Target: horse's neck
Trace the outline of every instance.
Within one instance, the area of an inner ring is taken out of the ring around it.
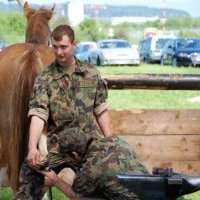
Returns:
[[[48,46],[50,38],[50,29],[47,22],[39,18],[36,18],[33,22],[28,25],[26,35],[26,43],[39,44],[43,44]]]
[[[49,39],[45,38],[41,38],[37,36],[33,35],[29,36],[29,34],[26,38],[25,42],[27,43],[38,44],[42,44],[48,46],[49,42]]]

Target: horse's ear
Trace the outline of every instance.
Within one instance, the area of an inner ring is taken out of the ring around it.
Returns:
[[[30,16],[34,14],[35,10],[30,8],[28,2],[25,2],[23,10],[24,12],[24,14],[28,20],[30,17]]]
[[[51,19],[55,9],[55,4],[53,4],[52,8],[48,10],[48,12],[46,14],[47,19],[50,20]]]
[[[51,9],[52,12],[54,12],[56,4],[54,3]]]

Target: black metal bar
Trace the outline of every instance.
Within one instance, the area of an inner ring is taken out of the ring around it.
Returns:
[[[131,75],[121,75],[107,76],[103,76],[103,77],[107,82],[109,90],[110,89],[147,89],[168,90],[199,90],[200,88],[200,75],[190,74],[185,75],[181,74],[135,74]]]
[[[200,190],[200,177],[190,176],[184,174],[176,173],[171,169],[157,169],[153,171],[153,174],[136,174],[126,173],[119,175],[118,176],[119,181],[131,191],[136,193],[140,198],[142,200],[174,200],[186,194],[189,194]]]
[[[50,200],[53,200],[53,196],[52,187],[49,187],[49,189],[48,194],[50,195],[48,195]]]

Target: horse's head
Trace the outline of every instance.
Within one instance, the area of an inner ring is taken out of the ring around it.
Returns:
[[[54,6],[50,9],[46,9],[42,8],[38,9],[38,10],[30,8],[27,2],[25,2],[23,10],[24,10],[24,14],[27,20],[26,37],[26,41],[27,43],[42,44],[48,45],[48,43],[50,39],[50,29],[48,23],[51,18],[52,17],[55,6]]]

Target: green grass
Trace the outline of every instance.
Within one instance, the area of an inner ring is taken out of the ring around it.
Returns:
[[[166,66],[162,66],[158,64],[142,64],[139,66],[112,66],[98,67],[98,68],[102,75],[103,74],[111,75],[118,74],[126,74],[145,73],[149,73],[162,74],[160,73],[167,74],[200,74],[200,68],[196,67],[178,67]]]
[[[138,108],[143,109],[141,108],[148,109],[200,109],[200,91],[168,91],[162,90],[164,91],[156,90],[109,90],[109,97],[108,99],[109,107],[113,109],[131,109]]]
[[[179,200],[200,200],[200,192],[196,192],[194,193],[189,195],[185,195],[185,196],[178,199]]]
[[[109,90],[109,96],[108,101],[111,108],[118,109],[144,108],[154,108],[174,109],[172,108],[181,109],[187,108],[194,109],[200,109],[200,101],[195,101],[196,98],[200,97],[200,91],[168,91],[162,90],[164,91],[154,90]],[[130,66],[132,67],[100,67],[98,68],[102,74],[124,74],[147,73],[157,73],[157,74],[161,73],[168,74],[166,73],[172,74],[176,73],[181,74],[200,74],[200,68],[185,67],[181,67],[177,68],[168,66],[150,65],[145,64],[138,67]],[[11,190],[8,188],[0,188],[0,200],[11,200]],[[68,200],[68,198],[64,196],[61,192],[54,188],[53,191],[53,200]],[[200,192],[195,193],[191,194],[178,199],[180,200],[200,200]]]
[[[52,191],[53,193],[53,200],[69,200],[69,198],[68,198],[61,192],[57,189],[55,188],[54,187]]]
[[[0,200],[10,200],[12,196],[12,192],[11,189],[6,187],[7,188],[1,188],[0,186]]]

